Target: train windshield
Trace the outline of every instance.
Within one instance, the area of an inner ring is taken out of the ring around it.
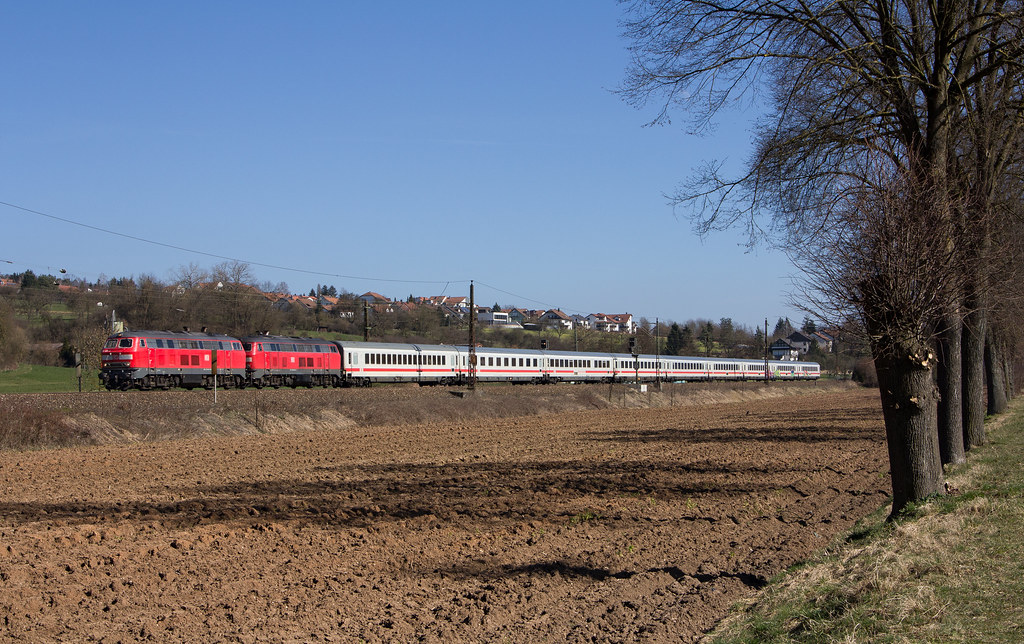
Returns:
[[[104,348],[131,348],[133,345],[133,338],[122,338],[118,339],[110,339],[105,343]]]
[[[244,350],[248,352],[252,350],[253,344],[254,343],[250,343],[246,342],[247,343],[243,343]]]

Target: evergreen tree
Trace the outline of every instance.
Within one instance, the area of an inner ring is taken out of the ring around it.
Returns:
[[[785,337],[791,334],[794,330],[788,317],[784,318],[780,317],[777,322],[772,337],[777,339],[778,338]]]
[[[678,324],[673,323],[670,328],[666,343],[665,352],[666,355],[680,355],[683,348],[683,334]]]
[[[704,326],[701,335],[701,341],[704,347],[704,352],[706,356],[710,356],[712,351],[714,340],[714,327],[712,322],[708,321]]]
[[[681,342],[680,355],[692,355],[696,353],[696,347],[694,333],[689,325],[682,327],[681,334]]]
[[[728,351],[732,349],[734,342],[735,330],[731,318],[720,318],[719,335],[719,340],[724,350]]]

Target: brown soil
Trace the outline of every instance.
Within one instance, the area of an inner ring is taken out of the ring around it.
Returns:
[[[205,401],[209,392],[1,397],[0,409],[11,418],[33,409],[95,446],[0,453],[0,639],[7,641],[510,641],[694,641],[736,602],[885,503],[889,489],[884,433],[876,391],[764,388],[702,389],[703,394],[653,397],[605,388],[493,388],[474,398],[457,398],[442,390],[376,389],[366,392],[290,392],[317,402],[319,411],[299,413],[268,393],[229,392],[215,413]],[[176,425],[183,438],[146,441]],[[400,422],[386,423],[389,403]],[[716,397],[748,400],[710,404]]]

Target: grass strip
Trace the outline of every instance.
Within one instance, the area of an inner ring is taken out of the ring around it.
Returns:
[[[41,366],[37,365],[22,364],[15,369],[7,371],[0,371],[0,393],[37,393],[60,392],[78,392],[78,381],[75,368]],[[96,391],[100,389],[98,377],[96,369],[82,369],[82,391]]]
[[[1024,404],[1018,399],[1008,413],[987,425],[989,443],[970,452],[967,464],[948,471],[950,494],[913,506],[904,518],[890,524],[885,521],[889,508],[881,508],[816,559],[783,573],[753,600],[738,607],[705,641],[721,643],[759,642],[1020,642],[1024,628],[1024,529]]]

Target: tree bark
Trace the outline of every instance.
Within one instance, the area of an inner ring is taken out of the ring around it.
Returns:
[[[989,324],[985,338],[985,364],[988,400],[987,408],[988,414],[993,415],[1004,413],[1007,409],[1008,403],[1006,392],[1006,380],[1003,357],[993,328]]]
[[[938,427],[940,452],[942,464],[959,464],[966,461],[964,442],[962,390],[963,386],[962,371],[962,323],[958,314],[948,314],[944,316],[937,344],[939,353],[939,358],[937,368],[939,396],[938,405]]]
[[[936,395],[930,368],[911,363],[907,358],[895,359],[877,357],[875,361],[886,428],[893,492],[893,503],[890,517],[897,517],[909,503],[921,500],[944,491],[940,453],[936,428],[937,416]]]
[[[923,338],[895,338],[871,323],[882,318],[868,314],[866,321],[868,334],[872,339],[872,351],[877,373],[886,431],[893,491],[893,502],[890,519],[897,517],[908,504],[944,492],[944,483],[937,428],[937,392],[934,380],[934,358]]]
[[[984,418],[986,413],[985,394],[985,339],[987,324],[987,311],[982,303],[980,294],[976,291],[968,296],[967,303],[969,310],[964,322],[962,338],[963,360],[963,400],[964,446],[965,450],[982,445],[986,441]]]

